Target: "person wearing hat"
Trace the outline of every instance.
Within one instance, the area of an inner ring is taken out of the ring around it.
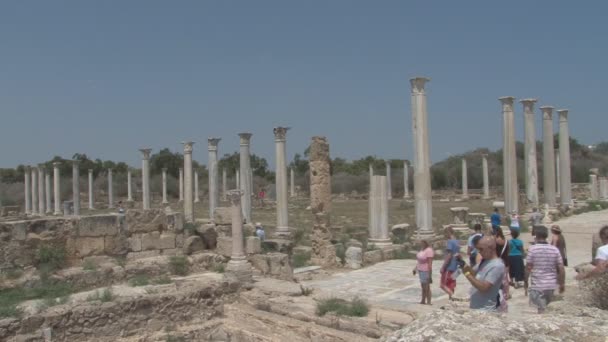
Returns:
[[[568,266],[567,259],[566,244],[565,239],[562,233],[561,228],[557,225],[553,225],[552,227],[551,225],[551,230],[552,236],[551,245],[557,247],[562,257],[563,262],[564,266]]]
[[[265,232],[260,222],[257,222],[255,225],[255,235],[262,241],[264,241],[265,237]]]

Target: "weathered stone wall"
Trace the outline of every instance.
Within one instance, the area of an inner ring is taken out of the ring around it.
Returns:
[[[178,213],[168,214],[161,210],[129,210],[126,215],[110,214],[76,217],[53,217],[0,223],[0,269],[37,265],[38,250],[42,246],[65,250],[68,262],[74,264],[87,257],[100,255],[117,256],[126,256],[130,258],[144,257],[165,254],[180,254],[184,239],[182,215]]]

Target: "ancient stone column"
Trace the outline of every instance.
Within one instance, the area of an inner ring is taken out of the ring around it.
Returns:
[[[371,209],[370,216],[372,219],[372,224],[369,229],[369,237],[368,244],[372,243],[377,246],[381,246],[390,245],[391,243],[389,236],[388,219],[388,197],[387,176],[373,176],[371,187]]]
[[[525,153],[524,157],[526,174],[525,180],[526,184],[526,195],[528,202],[532,204],[534,207],[538,207],[539,202],[538,195],[538,173],[537,168],[536,145],[535,119],[534,114],[534,105],[537,100],[535,99],[524,99],[520,101],[523,105],[524,117],[524,131],[525,139],[524,143],[525,147]]]
[[[556,160],[555,163],[554,167],[556,175],[556,195],[555,197],[560,197],[561,195],[560,186],[560,175],[559,171],[560,171],[559,167],[560,163],[559,150],[555,148],[554,155]]]
[[[128,196],[127,201],[130,202],[134,201],[133,200],[132,191],[132,172],[130,168],[128,168],[127,171],[127,178]]]
[[[59,170],[60,163],[58,162],[54,162],[53,165],[53,179],[54,187],[53,185],[54,195],[54,215],[61,215],[62,211],[61,205],[60,178],[60,168]]]
[[[193,167],[192,158],[193,146],[194,142],[190,141],[183,143],[184,147],[184,168],[183,166],[184,174],[184,200],[183,205],[185,222],[194,223],[193,184]],[[197,182],[198,174],[194,175],[194,182],[198,183]]]
[[[555,174],[555,164],[553,128],[553,107],[549,106],[542,106],[541,109],[543,117],[543,183],[545,203],[554,208],[556,203],[555,188],[556,181]]]
[[[329,145],[325,137],[320,137],[314,136],[309,149],[310,187],[311,210],[314,216],[311,238],[312,253],[311,260],[313,264],[326,267],[336,265],[336,251],[331,242],[332,236],[330,220],[331,204],[331,186],[330,163],[330,154]]]
[[[227,194],[231,203],[232,239],[232,254],[226,270],[228,275],[233,276],[240,281],[245,282],[250,282],[252,279],[252,267],[248,262],[244,250],[243,223],[241,203],[241,198],[243,195],[241,190],[231,190]]]
[[[25,214],[30,214],[32,213],[31,192],[31,188],[30,190],[31,184],[30,177],[31,173],[31,169],[29,166],[25,166],[24,171],[24,186],[25,208]]]
[[[274,129],[276,153],[276,173],[275,177],[276,181],[276,197],[277,219],[277,229],[276,234],[279,236],[288,236],[290,235],[288,223],[288,206],[287,181],[286,158],[286,133],[291,128],[285,127],[275,127]]]
[[[80,216],[80,199],[79,176],[79,163],[80,161],[76,159],[72,161],[73,170],[72,168],[72,183],[73,205],[73,216]]]
[[[41,216],[46,214],[45,191],[45,169],[43,164],[39,164],[38,177],[38,212]]]
[[[600,177],[599,182],[600,199],[604,200],[608,199],[608,179],[605,178],[607,177]]]
[[[221,139],[219,138],[208,138],[208,156],[209,191],[209,206],[210,218],[213,219],[215,209],[218,205],[219,201],[218,174],[218,145]]]
[[[200,202],[199,191],[199,176],[197,171],[194,171],[194,203],[198,203]]]
[[[88,195],[89,209],[92,210],[94,209],[94,195],[93,176],[93,171],[94,170],[90,169],[88,171],[88,181],[89,193]]]
[[[179,200],[181,203],[184,199],[184,172],[183,168],[179,168]]]
[[[113,188],[113,170],[108,168],[107,172],[108,192],[108,208],[114,208]]]
[[[33,166],[35,167],[31,167],[30,171],[31,175],[31,196],[32,214],[37,214],[39,213],[38,208],[39,203],[38,200],[38,172],[37,167]]]
[[[168,204],[167,193],[167,168],[162,168],[162,204]]]
[[[463,157],[462,162],[462,175],[461,173],[462,179],[462,198],[464,199],[468,199],[468,180],[467,165],[467,161]]]
[[[409,187],[409,167],[408,162],[404,160],[404,168],[403,166],[404,174],[403,172],[404,180],[404,197],[402,198],[406,199],[410,198]]]
[[[243,193],[242,204],[243,215],[247,223],[252,223],[251,215],[252,197],[252,180],[250,170],[251,170],[250,161],[250,153],[251,133],[239,133],[240,143],[239,150],[240,154],[239,165],[239,170],[237,170],[237,188],[242,190]]]
[[[503,122],[503,167],[504,179],[503,186],[505,197],[505,209],[507,213],[511,213],[513,211],[518,211],[518,193],[517,172],[516,149],[515,131],[513,105],[514,97],[507,96],[499,98],[502,104]]]
[[[589,176],[590,181],[589,183],[590,191],[590,195],[592,200],[599,200],[599,191],[597,175],[593,174]]]
[[[488,167],[487,156],[485,153],[482,157],[483,188],[483,199],[488,199],[490,198],[489,189],[489,174]]]
[[[45,186],[46,206],[46,214],[50,215],[53,211],[51,197],[52,199],[51,190],[51,179],[50,172],[45,174]]]
[[[432,198],[430,168],[430,155],[428,137],[428,127],[427,118],[425,84],[430,79],[422,77],[419,77],[410,79],[413,125],[412,123],[414,142],[414,190],[416,213],[417,234],[419,239],[426,239],[433,236],[432,205]]]
[[[148,148],[138,149],[142,154],[142,204],[144,210],[147,210],[151,208],[150,201],[151,200],[150,195],[150,160],[149,162],[151,151],[152,149]]]
[[[227,201],[227,173],[225,168],[223,169],[222,170],[222,199],[223,201]]]
[[[561,110],[557,110],[559,117],[559,140],[560,162],[560,179],[561,201],[562,205],[572,205],[571,182],[570,148],[569,144],[570,140],[568,122],[568,109],[563,109]]]
[[[391,170],[391,166],[390,161],[386,161],[385,163],[386,167],[387,187],[388,200],[392,199],[392,191]]]
[[[372,199],[371,201],[372,195],[372,185],[373,181],[374,171],[372,163],[370,163],[369,166],[369,180],[368,201],[368,227],[372,227],[373,223],[372,212]]]
[[[295,193],[295,176],[293,168],[291,168],[290,171],[290,197],[292,197],[292,198],[296,196]]]

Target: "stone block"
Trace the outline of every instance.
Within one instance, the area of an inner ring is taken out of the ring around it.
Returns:
[[[128,238],[124,235],[120,235],[106,236],[104,238],[104,250],[106,254],[111,255],[125,255],[129,250],[129,243]]]
[[[195,252],[202,251],[204,248],[204,246],[202,238],[198,236],[191,236],[187,238],[186,238],[183,245],[183,252],[188,255],[189,255]]]
[[[78,235],[82,237],[97,237],[109,235],[116,235],[118,232],[118,220],[117,215],[112,214],[110,215],[105,215],[83,216],[77,221]]]
[[[180,232],[182,232],[184,227],[184,217],[182,213],[169,213],[171,214],[167,214],[167,229],[171,231]]]
[[[232,254],[232,238],[230,237],[219,237],[217,240],[217,248],[216,252],[221,255],[223,256],[230,257]]]
[[[197,232],[201,237],[203,241],[204,245],[206,249],[214,249],[217,247],[217,243],[218,235],[215,228],[215,225],[208,224],[197,227]]]
[[[258,237],[248,236],[250,237],[246,237],[246,253],[249,254],[256,254],[261,253],[261,241]]]
[[[229,225],[232,223],[231,216],[231,208],[229,207],[216,207],[214,211],[214,221],[216,225]]]
[[[102,255],[104,252],[104,237],[84,237],[82,238],[77,238],[75,246],[78,254],[81,258],[94,255]]]
[[[21,241],[26,240],[27,234],[27,224],[24,222],[18,222],[20,223],[15,223],[11,225],[7,225],[6,228],[10,227],[12,239]],[[4,231],[4,227],[0,227],[0,231]]]
[[[138,259],[155,257],[160,256],[160,251],[158,250],[149,250],[151,251],[134,252],[128,253],[127,256],[127,260],[134,260]]]
[[[184,253],[183,249],[179,248],[176,248],[172,249],[163,249],[162,251],[162,255],[165,256],[180,256],[184,255]]]
[[[157,231],[166,231],[168,226],[167,217],[162,209],[153,209],[151,210],[128,210],[126,213],[125,218],[127,230],[131,233],[143,233]]]
[[[266,275],[280,279],[291,281],[293,280],[293,271],[288,254],[278,253],[269,253],[267,254],[258,254],[251,256],[250,260],[254,268],[258,269],[263,275]]]
[[[381,262],[383,261],[383,255],[382,250],[374,250],[370,251],[366,251],[363,255],[363,260],[365,265],[369,265]]]
[[[358,247],[354,247],[352,246],[347,248],[345,255],[346,267],[348,267],[352,269],[360,269],[363,262],[362,253],[362,248]]]
[[[142,234],[141,240],[142,246],[142,250],[151,250],[160,249],[160,232],[156,231],[148,233]]]
[[[176,235],[173,233],[169,232],[165,232],[165,233],[160,234],[159,241],[159,246],[158,244],[159,249],[172,249],[176,248]]]
[[[252,224],[244,224],[243,227],[243,235],[244,237],[248,237],[255,236],[255,226]]]
[[[142,249],[142,243],[141,234],[135,234],[128,238],[128,242],[130,251],[135,252],[140,252]]]
[[[176,234],[175,243],[176,248],[183,248],[184,242],[185,237],[184,234]]]

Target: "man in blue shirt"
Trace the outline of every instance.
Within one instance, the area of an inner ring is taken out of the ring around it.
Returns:
[[[500,228],[501,220],[501,215],[499,214],[499,210],[498,208],[494,208],[494,212],[491,216],[491,223],[492,227],[493,235],[496,235],[497,230],[502,229]]]

